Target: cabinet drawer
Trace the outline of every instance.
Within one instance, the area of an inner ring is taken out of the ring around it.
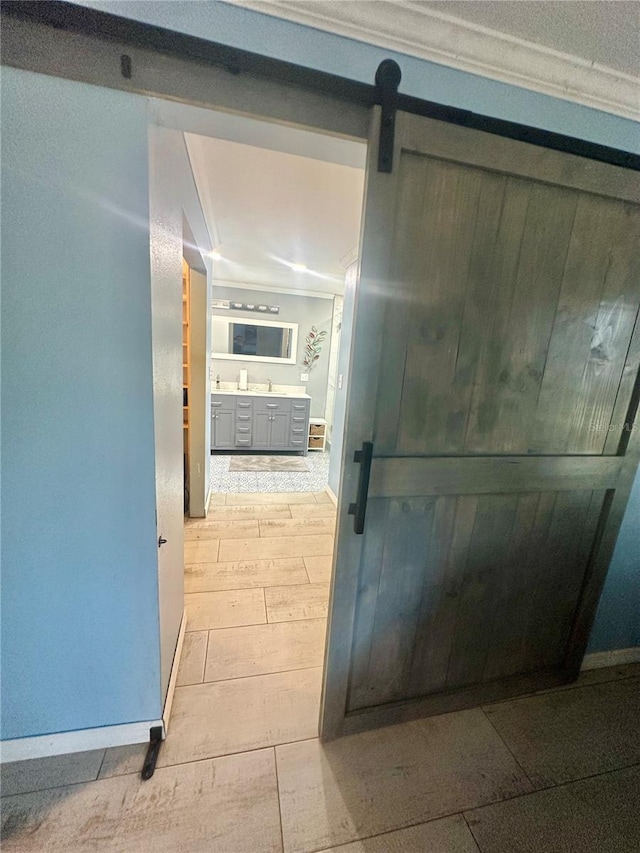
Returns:
[[[261,398],[255,400],[254,410],[257,411],[273,413],[276,412],[291,412],[291,401],[283,398]]]
[[[237,406],[238,410],[245,410],[253,408],[253,401],[245,399],[237,399]]]
[[[236,426],[236,430],[237,434],[250,434],[251,432],[251,427],[252,426],[248,425],[237,424]]]
[[[292,437],[298,437],[305,434],[305,431],[304,426],[292,426],[291,431]]]
[[[299,412],[306,412],[308,408],[308,401],[294,401],[292,404],[292,410],[294,413]]]
[[[300,447],[304,447],[305,443],[304,439],[302,438],[292,438],[290,442],[292,446]]]
[[[246,411],[244,412],[240,411],[237,415],[237,420],[240,422],[246,423],[251,421],[252,415]]]
[[[227,409],[235,409],[236,403],[235,399],[231,396],[219,397],[221,396],[211,396],[211,404],[212,408],[219,408],[223,407]]]
[[[236,440],[235,442],[236,446],[250,446],[252,442],[250,437],[246,437],[242,436],[243,437],[236,436]]]

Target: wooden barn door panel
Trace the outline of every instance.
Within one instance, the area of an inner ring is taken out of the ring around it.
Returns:
[[[368,171],[342,486],[325,677],[322,726],[324,736],[469,705],[559,682],[576,674],[577,626],[589,623],[606,570],[604,547],[611,549],[640,448],[629,426],[637,408],[640,328],[640,181],[634,172],[621,182],[620,169],[478,133],[399,113],[392,175]],[[374,444],[363,535],[356,535],[347,507],[355,498],[358,470],[353,457],[365,441]]]

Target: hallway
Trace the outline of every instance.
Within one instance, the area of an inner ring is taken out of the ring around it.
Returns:
[[[573,686],[352,736],[323,745],[316,738],[335,510],[325,493],[216,495],[207,520],[187,522],[185,543],[187,631],[168,738],[162,746],[155,776],[147,783],[139,780],[145,746],[116,748],[3,766],[3,849],[7,851],[85,851],[217,853],[476,853],[629,853],[638,849],[640,778],[640,664],[586,671]]]
[[[316,736],[336,509],[325,493],[213,494],[207,521],[188,520],[185,530],[185,603],[187,614],[187,631],[170,727],[172,743],[159,762],[197,760]],[[201,722],[193,725],[194,713]]]

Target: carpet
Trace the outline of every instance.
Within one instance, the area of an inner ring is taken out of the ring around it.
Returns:
[[[309,472],[311,469],[306,459],[298,457],[288,456],[233,456],[230,461],[229,466],[229,472],[265,472],[269,473],[282,472]]]

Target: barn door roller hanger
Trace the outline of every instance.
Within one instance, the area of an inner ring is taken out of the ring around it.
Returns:
[[[381,117],[378,162],[378,172],[391,173],[393,169],[393,159],[395,128],[395,121],[398,98],[398,87],[401,80],[401,70],[397,62],[391,59],[385,59],[380,64],[376,72],[375,80],[376,86],[376,101],[381,105]]]

